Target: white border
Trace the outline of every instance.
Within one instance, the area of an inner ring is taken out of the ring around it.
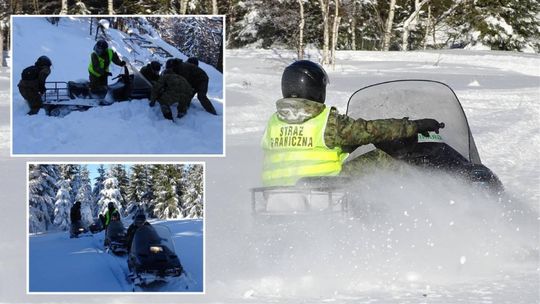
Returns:
[[[26,239],[26,295],[131,295],[188,295],[205,295],[207,283],[206,277],[206,227],[207,205],[206,201],[207,197],[206,184],[206,163],[199,161],[150,161],[152,162],[144,161],[110,162],[106,161],[83,161],[79,162],[67,161],[28,161],[25,163],[26,167]],[[112,165],[119,164],[129,165],[140,164],[150,165],[155,164],[180,164],[189,165],[194,164],[203,166],[203,204],[204,208],[203,217],[203,273],[202,292],[134,292],[130,291],[118,292],[102,292],[98,291],[92,292],[36,292],[31,292],[29,284],[30,277],[29,270],[29,237],[30,239],[29,227],[29,164],[37,165],[42,164],[56,165],[65,164],[75,164],[79,165],[94,164]]]
[[[18,158],[21,157],[33,157],[37,158],[52,157],[64,158],[67,157],[90,157],[94,158],[101,157],[124,157],[128,158],[143,157],[155,158],[176,157],[226,157],[226,102],[226,87],[225,83],[226,73],[225,74],[226,66],[226,15],[10,15],[10,45],[11,53],[10,84],[10,106],[9,104],[10,116],[11,139],[10,146],[10,157]],[[125,18],[152,17],[189,18],[196,17],[202,17],[209,18],[214,17],[222,18],[222,59],[223,63],[222,80],[223,115],[222,122],[222,150],[221,154],[215,154],[211,153],[205,154],[120,154],[13,154],[13,141],[14,137],[13,126],[13,94],[14,90],[13,77],[13,70],[15,54],[13,51],[13,34],[14,28],[13,17],[36,18],[56,17],[77,18],[110,18],[121,17]]]

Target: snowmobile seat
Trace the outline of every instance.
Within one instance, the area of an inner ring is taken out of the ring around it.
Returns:
[[[68,84],[68,90],[70,98],[74,99],[77,98],[89,98],[89,87],[87,82],[77,83],[79,82],[69,81]]]

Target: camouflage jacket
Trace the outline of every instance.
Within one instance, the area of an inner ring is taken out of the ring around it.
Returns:
[[[184,104],[190,102],[192,95],[192,89],[186,79],[172,71],[171,69],[166,69],[160,77],[158,81],[154,85],[151,94],[151,101],[158,101],[162,104],[169,105],[179,102]]]
[[[417,134],[417,129],[416,124],[406,118],[400,119],[383,119],[373,120],[353,119],[344,114],[339,114],[336,108],[332,107],[331,108],[324,135],[325,144],[330,148],[337,147],[347,147],[356,146],[414,136]],[[326,106],[323,104],[305,99],[295,98],[284,98],[276,101],[277,113],[278,118],[288,123],[295,124],[302,123],[316,116],[322,112]]]
[[[44,93],[45,91],[45,83],[48,76],[50,75],[51,71],[49,67],[45,66],[41,66],[38,74],[38,78],[34,80],[21,80],[18,85],[19,88],[23,90],[28,90],[35,91],[40,93]]]

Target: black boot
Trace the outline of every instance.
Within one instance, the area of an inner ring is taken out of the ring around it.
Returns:
[[[173,117],[171,112],[166,112],[164,113],[163,114],[163,115],[165,119],[173,121]]]
[[[179,111],[177,115],[178,120],[179,119],[183,117],[188,113],[180,111]]]

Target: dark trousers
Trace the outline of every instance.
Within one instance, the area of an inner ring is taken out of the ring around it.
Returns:
[[[27,101],[30,108],[29,114],[37,114],[42,105],[42,100],[41,96],[38,91],[32,88],[24,87],[19,87],[19,91],[23,98]]]
[[[194,92],[192,97],[192,99],[195,94],[197,94],[197,98],[203,107],[206,111],[212,114],[217,115],[217,113],[214,107],[211,102],[208,98],[207,95],[208,87],[208,83],[206,82],[201,82],[203,83],[199,84],[197,88],[194,88]],[[189,108],[189,103],[188,106]]]

